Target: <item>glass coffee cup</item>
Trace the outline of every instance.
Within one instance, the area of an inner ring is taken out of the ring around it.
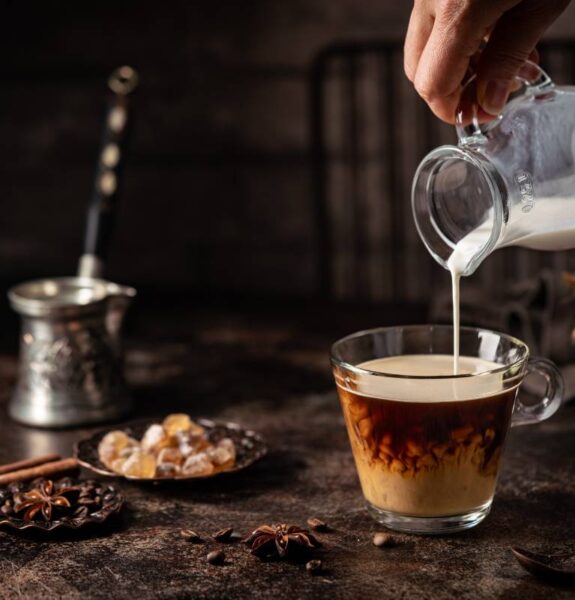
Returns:
[[[453,330],[451,326],[423,325],[374,329],[353,334],[338,341],[332,347],[331,362],[346,425],[361,485],[370,514],[379,522],[390,528],[406,532],[436,534],[463,530],[479,524],[490,511],[507,434],[511,426],[540,422],[550,417],[560,405],[563,397],[563,380],[557,368],[547,359],[529,358],[529,348],[517,338],[491,331],[464,327],[460,330],[460,375],[453,375]],[[527,373],[538,373],[545,381],[546,389],[542,398],[535,403],[525,404],[516,394]]]

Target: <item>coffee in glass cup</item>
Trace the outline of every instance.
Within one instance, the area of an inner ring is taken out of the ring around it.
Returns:
[[[398,530],[422,533],[441,533],[469,528],[481,522],[489,512],[494,494],[506,436],[511,425],[542,421],[555,412],[561,402],[563,387],[561,376],[553,364],[543,359],[529,359],[528,347],[517,339],[491,331],[469,328],[461,328],[461,353],[458,375],[453,375],[452,327],[427,325],[376,329],[349,336],[335,343],[332,350],[332,365],[339,396],[361,485],[370,512],[380,523]],[[527,406],[517,399],[518,387],[528,371],[538,371],[547,381],[546,395],[537,404]]]

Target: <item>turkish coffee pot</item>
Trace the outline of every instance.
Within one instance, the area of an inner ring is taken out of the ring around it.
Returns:
[[[89,208],[84,250],[76,277],[59,277],[25,282],[10,289],[8,295],[12,308],[22,316],[19,375],[9,406],[10,417],[22,423],[40,427],[65,427],[92,424],[116,419],[126,415],[131,410],[132,404],[123,374],[120,332],[124,315],[136,293],[135,289],[108,281],[102,278],[114,218],[130,120],[129,106],[131,94],[138,84],[137,73],[129,67],[121,67],[112,73],[108,82],[111,95],[108,106],[93,193]]]

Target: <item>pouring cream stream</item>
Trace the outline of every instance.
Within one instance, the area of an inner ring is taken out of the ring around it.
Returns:
[[[460,282],[461,276],[465,271],[471,260],[486,243],[491,235],[492,228],[492,224],[488,219],[481,226],[474,230],[464,237],[456,244],[452,253],[447,262],[447,265],[451,275],[452,291],[453,319],[453,371],[454,375],[459,375],[460,333]]]

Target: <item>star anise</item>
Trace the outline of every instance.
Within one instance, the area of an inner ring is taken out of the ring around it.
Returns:
[[[52,480],[43,480],[37,488],[22,493],[15,499],[14,512],[18,513],[26,511],[23,517],[23,521],[30,522],[40,513],[47,522],[51,520],[54,506],[55,508],[71,508],[71,502],[67,496],[79,490],[74,486],[56,488]]]
[[[263,525],[254,530],[250,536],[243,541],[251,547],[251,553],[261,558],[292,558],[306,555],[310,551],[321,546],[321,543],[308,531],[299,527],[294,525],[278,524],[272,525]]]

